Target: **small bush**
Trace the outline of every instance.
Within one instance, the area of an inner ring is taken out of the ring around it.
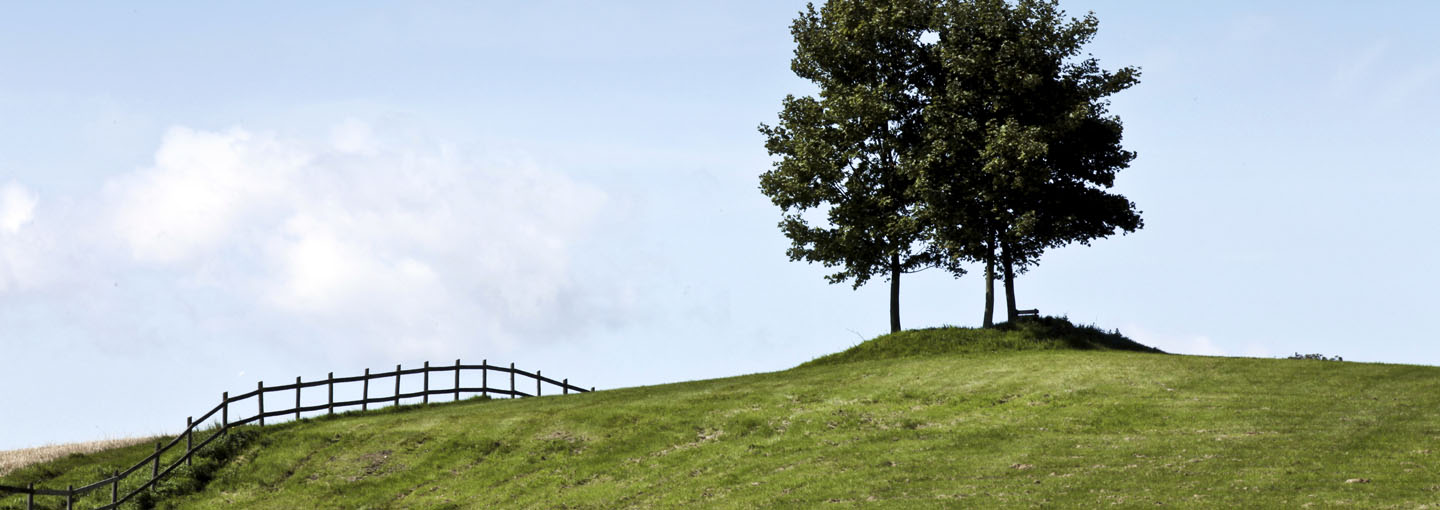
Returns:
[[[1327,357],[1321,354],[1316,353],[1308,354],[1301,354],[1297,352],[1285,359],[1306,360],[1335,361],[1344,361],[1342,357],[1338,356],[1331,357]]]

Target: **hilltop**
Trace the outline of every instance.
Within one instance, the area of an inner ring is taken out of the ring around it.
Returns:
[[[801,367],[826,365],[861,361],[922,356],[937,356],[1041,350],[1116,350],[1140,352],[1163,353],[1158,349],[1142,345],[1117,332],[1105,332],[1093,326],[1074,325],[1064,318],[1042,317],[1015,323],[1003,323],[989,329],[948,327],[907,330],[884,335],[861,343],[844,351],[824,356],[801,365]]]
[[[244,430],[200,484],[170,483],[156,501],[161,508],[484,508],[1033,507],[1161,506],[1190,508],[1339,506],[1412,508],[1438,502],[1440,464],[1431,450],[1440,408],[1440,368],[1307,360],[1221,358],[1159,354],[1092,328],[1073,328],[1094,343],[1052,337],[1020,342],[1030,330],[1019,327],[1002,333],[948,328],[888,335],[790,370],[729,378],[518,400],[471,400],[359,413]],[[7,485],[39,480],[64,486],[146,455],[142,446],[21,469],[2,479]],[[14,496],[0,501],[0,508],[18,508]]]

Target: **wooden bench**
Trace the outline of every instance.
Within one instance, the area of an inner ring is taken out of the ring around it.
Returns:
[[[1027,310],[1016,310],[1017,318],[1039,318],[1038,309],[1029,309]]]

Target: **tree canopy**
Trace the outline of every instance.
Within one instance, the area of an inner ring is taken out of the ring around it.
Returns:
[[[891,281],[891,328],[899,331],[899,275],[928,267],[941,267],[960,277],[967,261],[986,265],[986,326],[991,324],[996,268],[1004,272],[1009,320],[1016,319],[1014,277],[1036,263],[1047,249],[1141,228],[1139,213],[1127,198],[1107,191],[1136,154],[1121,148],[1122,123],[1108,112],[1108,97],[1137,83],[1139,71],[1129,67],[1106,72],[1094,57],[1078,58],[1099,27],[1093,14],[1069,20],[1053,0],[832,0],[819,9],[808,5],[791,27],[797,45],[791,69],[818,86],[817,96],[785,97],[777,126],[761,125],[769,153],[780,158],[761,177],[761,189],[785,213],[779,227],[792,240],[789,257],[839,269],[827,278],[833,283],[853,280],[856,288],[881,273]],[[825,222],[812,221],[806,211],[825,210]]]
[[[1131,201],[1109,191],[1119,170],[1127,167],[1136,154],[1121,148],[1122,125],[1118,117],[1109,114],[1107,97],[1138,83],[1139,70],[1129,66],[1113,72],[1102,69],[1095,57],[1078,58],[1084,46],[1094,37],[1099,24],[1093,13],[1079,19],[1068,19],[1055,1],[949,0],[940,7],[934,20],[938,38],[934,53],[939,63],[927,94],[927,146],[930,155],[917,188],[922,220],[931,239],[950,256],[982,262],[987,266],[987,304],[984,324],[991,324],[992,280],[997,262],[1003,270],[1007,292],[1007,319],[1016,320],[1014,275],[1035,264],[1046,249],[1137,230],[1144,224]]]
[[[818,11],[812,4],[795,21],[791,30],[797,45],[791,67],[797,75],[813,82],[820,88],[817,97],[785,97],[777,126],[760,125],[770,154],[780,157],[772,169],[761,176],[761,190],[785,212],[779,228],[793,241],[788,253],[791,259],[819,263],[839,270],[827,277],[833,284],[851,280],[857,288],[877,274],[888,275],[891,285],[891,330],[899,331],[899,275],[933,265],[938,258],[925,247],[924,229],[915,214],[913,161],[923,142],[921,82],[929,46],[918,39],[935,10],[928,0],[885,0],[831,1]],[[804,216],[807,210],[826,208],[826,225],[814,225]]]

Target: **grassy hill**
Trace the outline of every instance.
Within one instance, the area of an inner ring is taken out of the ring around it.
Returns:
[[[1016,507],[1302,507],[1413,508],[1440,503],[1440,385],[1440,368],[1298,360],[1217,358],[1158,354],[1113,334],[1051,321],[1001,332],[950,328],[889,335],[784,372],[523,400],[473,400],[304,421],[242,432],[196,476],[213,479],[200,488],[195,475],[167,485],[157,500],[161,508],[501,508]],[[11,485],[40,480],[52,486],[83,482],[149,453],[141,446],[26,467],[0,480]],[[0,508],[23,508],[23,499],[0,499]]]
[[[1119,350],[1155,353],[1163,353],[1158,349],[1142,345],[1116,332],[1106,332],[1091,326],[1074,325],[1064,318],[1043,317],[1011,324],[1004,323],[990,329],[947,327],[903,331],[878,337],[841,352],[823,356],[800,366],[806,367],[895,358],[929,356],[945,356],[1040,350]]]

